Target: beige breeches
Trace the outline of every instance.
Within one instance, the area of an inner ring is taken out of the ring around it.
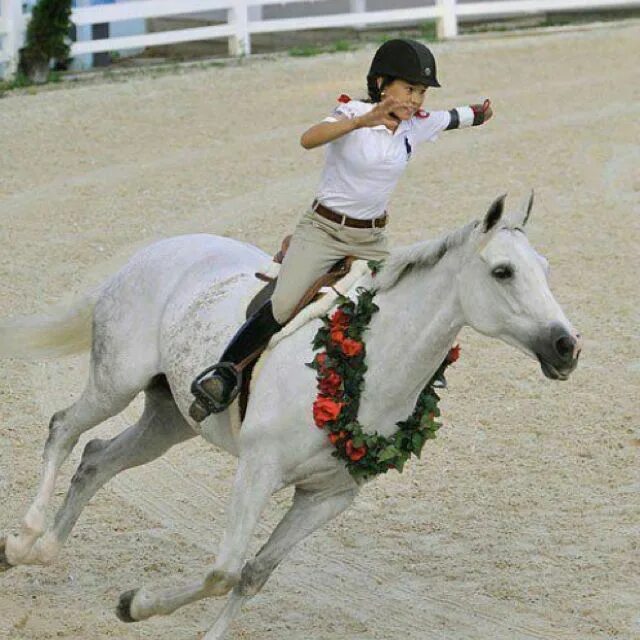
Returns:
[[[347,256],[370,260],[384,259],[388,254],[388,241],[385,229],[373,228],[351,228],[329,221],[309,209],[301,218],[295,230],[280,271],[272,298],[273,312],[275,318],[279,323],[284,324],[304,294],[314,281],[327,272],[334,263]]]

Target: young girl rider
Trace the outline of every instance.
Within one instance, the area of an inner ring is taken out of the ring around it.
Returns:
[[[409,39],[395,39],[386,42],[375,53],[367,78],[369,101],[357,101],[342,95],[332,114],[306,131],[301,138],[301,144],[306,150],[327,144],[326,162],[315,198],[298,223],[283,261],[272,298],[247,320],[232,339],[222,355],[219,363],[201,373],[193,382],[192,391],[196,398],[191,408],[191,417],[200,422],[210,413],[224,411],[234,397],[241,377],[235,366],[262,346],[290,319],[290,315],[308,288],[342,258],[352,256],[362,259],[383,259],[388,253],[386,226],[388,201],[413,152],[424,141],[435,141],[442,131],[484,124],[492,116],[491,101],[444,111],[425,112],[421,109],[428,87],[439,87],[434,56],[425,45]]]

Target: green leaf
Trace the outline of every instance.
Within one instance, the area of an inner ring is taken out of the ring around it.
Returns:
[[[426,437],[422,433],[418,432],[414,432],[412,436],[411,443],[413,449],[417,451],[421,449],[424,444]]]
[[[385,448],[378,456],[378,460],[382,462],[390,460],[398,456],[399,450],[395,446],[391,445]]]

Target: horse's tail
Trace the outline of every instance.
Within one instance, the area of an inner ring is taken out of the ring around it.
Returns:
[[[37,358],[52,358],[81,352],[90,348],[92,339],[92,327],[93,311],[99,295],[99,290],[87,294],[70,307],[52,309],[48,314],[29,316],[24,316],[9,320],[0,321],[0,357]]]

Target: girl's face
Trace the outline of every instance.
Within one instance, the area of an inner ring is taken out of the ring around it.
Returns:
[[[391,83],[382,89],[382,100],[388,97],[392,97],[400,102],[402,106],[394,110],[394,114],[401,120],[409,120],[421,108],[425,98],[427,86],[420,84],[411,83],[401,79],[394,79]],[[378,81],[378,86],[382,85],[382,77]]]

